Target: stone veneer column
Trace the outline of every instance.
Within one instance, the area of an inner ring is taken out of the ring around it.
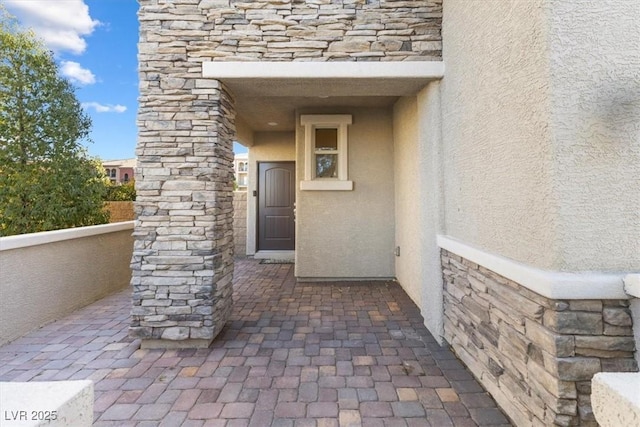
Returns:
[[[531,426],[597,426],[591,407],[591,379],[595,373],[603,371],[637,371],[638,367],[634,357],[635,344],[628,300],[554,300],[541,296],[518,284],[455,254],[443,250],[441,255],[444,280],[445,337],[455,352],[496,400],[518,427]]]
[[[232,139],[235,132],[233,103],[225,88],[218,81],[192,77],[182,70],[168,70],[163,74],[153,71],[153,64],[141,62],[141,97],[139,117],[138,167],[136,173],[137,200],[135,204],[137,217],[132,265],[133,300],[131,334],[142,339],[142,347],[207,347],[222,329],[231,312],[233,260],[233,165]]]

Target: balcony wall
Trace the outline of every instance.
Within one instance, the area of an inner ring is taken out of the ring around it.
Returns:
[[[133,221],[126,222],[6,237],[0,238],[0,345],[13,340],[45,324],[56,320],[78,309],[128,286],[131,278],[130,263],[133,246]]]

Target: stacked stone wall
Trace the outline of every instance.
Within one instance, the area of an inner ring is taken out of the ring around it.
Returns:
[[[633,337],[632,324],[628,300],[552,300],[537,294],[520,285],[457,255],[443,250],[441,256],[444,282],[445,338],[457,354],[518,426],[597,426],[590,403],[591,379],[595,373],[603,371],[637,371],[638,367],[634,358],[635,342]]]
[[[236,191],[233,196],[234,212],[233,229],[234,241],[234,252],[235,256],[246,256],[247,217],[247,191]]]
[[[282,0],[237,1],[233,0],[140,0],[141,10],[140,19],[143,36],[139,45],[141,56],[154,55],[153,61],[165,61],[184,60],[187,56],[194,61],[228,60],[239,61],[292,61],[296,60],[317,61],[349,60],[362,61],[441,60],[441,38],[442,0],[401,1],[397,0],[316,0],[310,1]]]

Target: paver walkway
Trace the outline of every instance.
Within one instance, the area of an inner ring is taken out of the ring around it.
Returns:
[[[139,350],[139,342],[128,337],[130,295],[128,291],[106,298],[0,348],[0,381],[32,381],[90,379],[95,383],[95,426],[318,426],[469,426],[510,425],[495,403],[448,349],[440,347],[425,328],[418,309],[395,282],[295,283],[292,265],[270,264],[263,265],[254,260],[237,260],[236,269],[233,318],[208,350]]]

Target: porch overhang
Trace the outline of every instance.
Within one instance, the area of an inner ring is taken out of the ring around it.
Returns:
[[[270,96],[404,96],[414,94],[431,81],[441,79],[444,75],[444,63],[440,61],[398,61],[394,62],[203,62],[203,77],[216,79],[225,83],[235,95]]]
[[[291,131],[294,127],[294,111],[298,108],[335,108],[359,106],[381,107],[393,105],[398,97],[415,95],[430,82],[444,78],[445,65],[440,61],[350,62],[221,62],[203,62],[203,77],[222,81],[234,97],[237,113],[252,131]]]

